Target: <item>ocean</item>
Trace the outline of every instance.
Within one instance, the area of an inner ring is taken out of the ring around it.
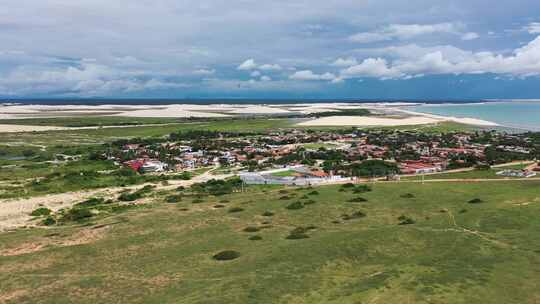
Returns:
[[[457,104],[450,103],[442,104],[428,104],[407,108],[413,111],[444,116],[475,118],[493,122],[506,127],[536,131],[540,131],[540,101],[509,101],[505,102],[493,102],[479,103]]]

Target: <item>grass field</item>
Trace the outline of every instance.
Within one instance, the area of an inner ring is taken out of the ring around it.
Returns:
[[[524,169],[527,165],[516,164],[502,167],[487,169],[477,169],[469,171],[449,173],[432,174],[428,174],[424,176],[424,180],[443,179],[508,179],[514,179],[503,176],[495,174],[500,171],[509,169],[516,170]],[[416,175],[418,176],[403,177],[402,180],[422,180],[422,175]]]
[[[0,133],[3,143],[12,143],[46,145],[58,145],[75,144],[79,145],[90,144],[98,144],[111,141],[119,138],[140,137],[158,137],[185,130],[212,130],[237,132],[257,132],[297,127],[298,119],[225,119],[176,123],[170,119],[152,119],[146,118],[128,119],[101,117],[87,117],[80,121],[70,118],[60,118],[32,119],[28,121],[29,124],[62,126],[109,125],[134,124],[141,123],[164,124],[162,125],[121,127],[54,131],[19,133]],[[471,126],[448,122],[433,125],[419,126],[387,127],[381,129],[412,130],[419,130],[425,132],[442,132],[472,130]],[[0,120],[0,124],[6,123],[25,124],[25,120]],[[330,130],[342,129],[345,127],[309,127],[309,129]]]
[[[94,220],[79,225],[26,230],[0,234],[0,302],[11,303],[321,303],[533,303],[540,301],[540,246],[538,214],[540,210],[540,181],[525,182],[408,184],[375,184],[371,192],[357,194],[332,186],[308,189],[248,187],[247,193],[236,193],[218,197],[208,196],[195,205],[188,196],[173,205],[160,198],[167,193],[156,194],[149,206],[105,217],[96,216]],[[232,261],[216,261],[211,257],[222,250],[235,250],[241,255]],[[301,209],[292,210],[285,207],[296,201],[306,202]],[[358,203],[348,201],[359,196],[368,201]],[[482,203],[467,203],[477,197]],[[415,224],[400,225],[407,219]]]

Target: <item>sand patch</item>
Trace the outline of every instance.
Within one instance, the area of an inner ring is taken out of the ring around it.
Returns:
[[[102,226],[98,228],[87,228],[76,233],[75,234],[64,239],[62,236],[56,237],[42,238],[38,241],[25,243],[13,248],[11,248],[0,250],[0,256],[17,256],[37,252],[52,247],[62,247],[79,245],[92,243],[104,237],[107,226]]]

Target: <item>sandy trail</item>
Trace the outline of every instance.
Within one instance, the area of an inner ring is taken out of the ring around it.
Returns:
[[[172,190],[179,186],[190,186],[195,183],[204,182],[213,179],[224,179],[233,175],[211,175],[211,170],[190,180],[179,180],[169,181],[169,185],[153,184],[143,184],[135,186],[125,187],[115,187],[84,191],[71,192],[41,196],[15,200],[0,200],[0,232],[27,226],[32,226],[36,224],[31,221],[32,217],[28,214],[40,207],[45,207],[55,211],[72,206],[77,203],[94,196],[100,196],[114,198],[118,196],[120,191],[140,189],[146,185],[152,185],[156,186],[155,190]]]

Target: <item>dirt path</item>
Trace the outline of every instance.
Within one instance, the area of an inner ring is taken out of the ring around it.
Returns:
[[[157,190],[171,190],[181,186],[190,186],[195,183],[204,182],[213,179],[224,179],[233,175],[211,175],[213,169],[190,180],[181,180],[169,181],[169,185],[153,184],[143,184],[135,186],[103,188],[94,190],[70,192],[15,200],[0,200],[0,232],[26,226],[32,226],[30,213],[34,210],[40,207],[45,207],[55,211],[71,206],[77,203],[94,196],[112,197],[117,197],[121,191],[128,189],[131,190],[136,190],[148,185],[155,185]]]

